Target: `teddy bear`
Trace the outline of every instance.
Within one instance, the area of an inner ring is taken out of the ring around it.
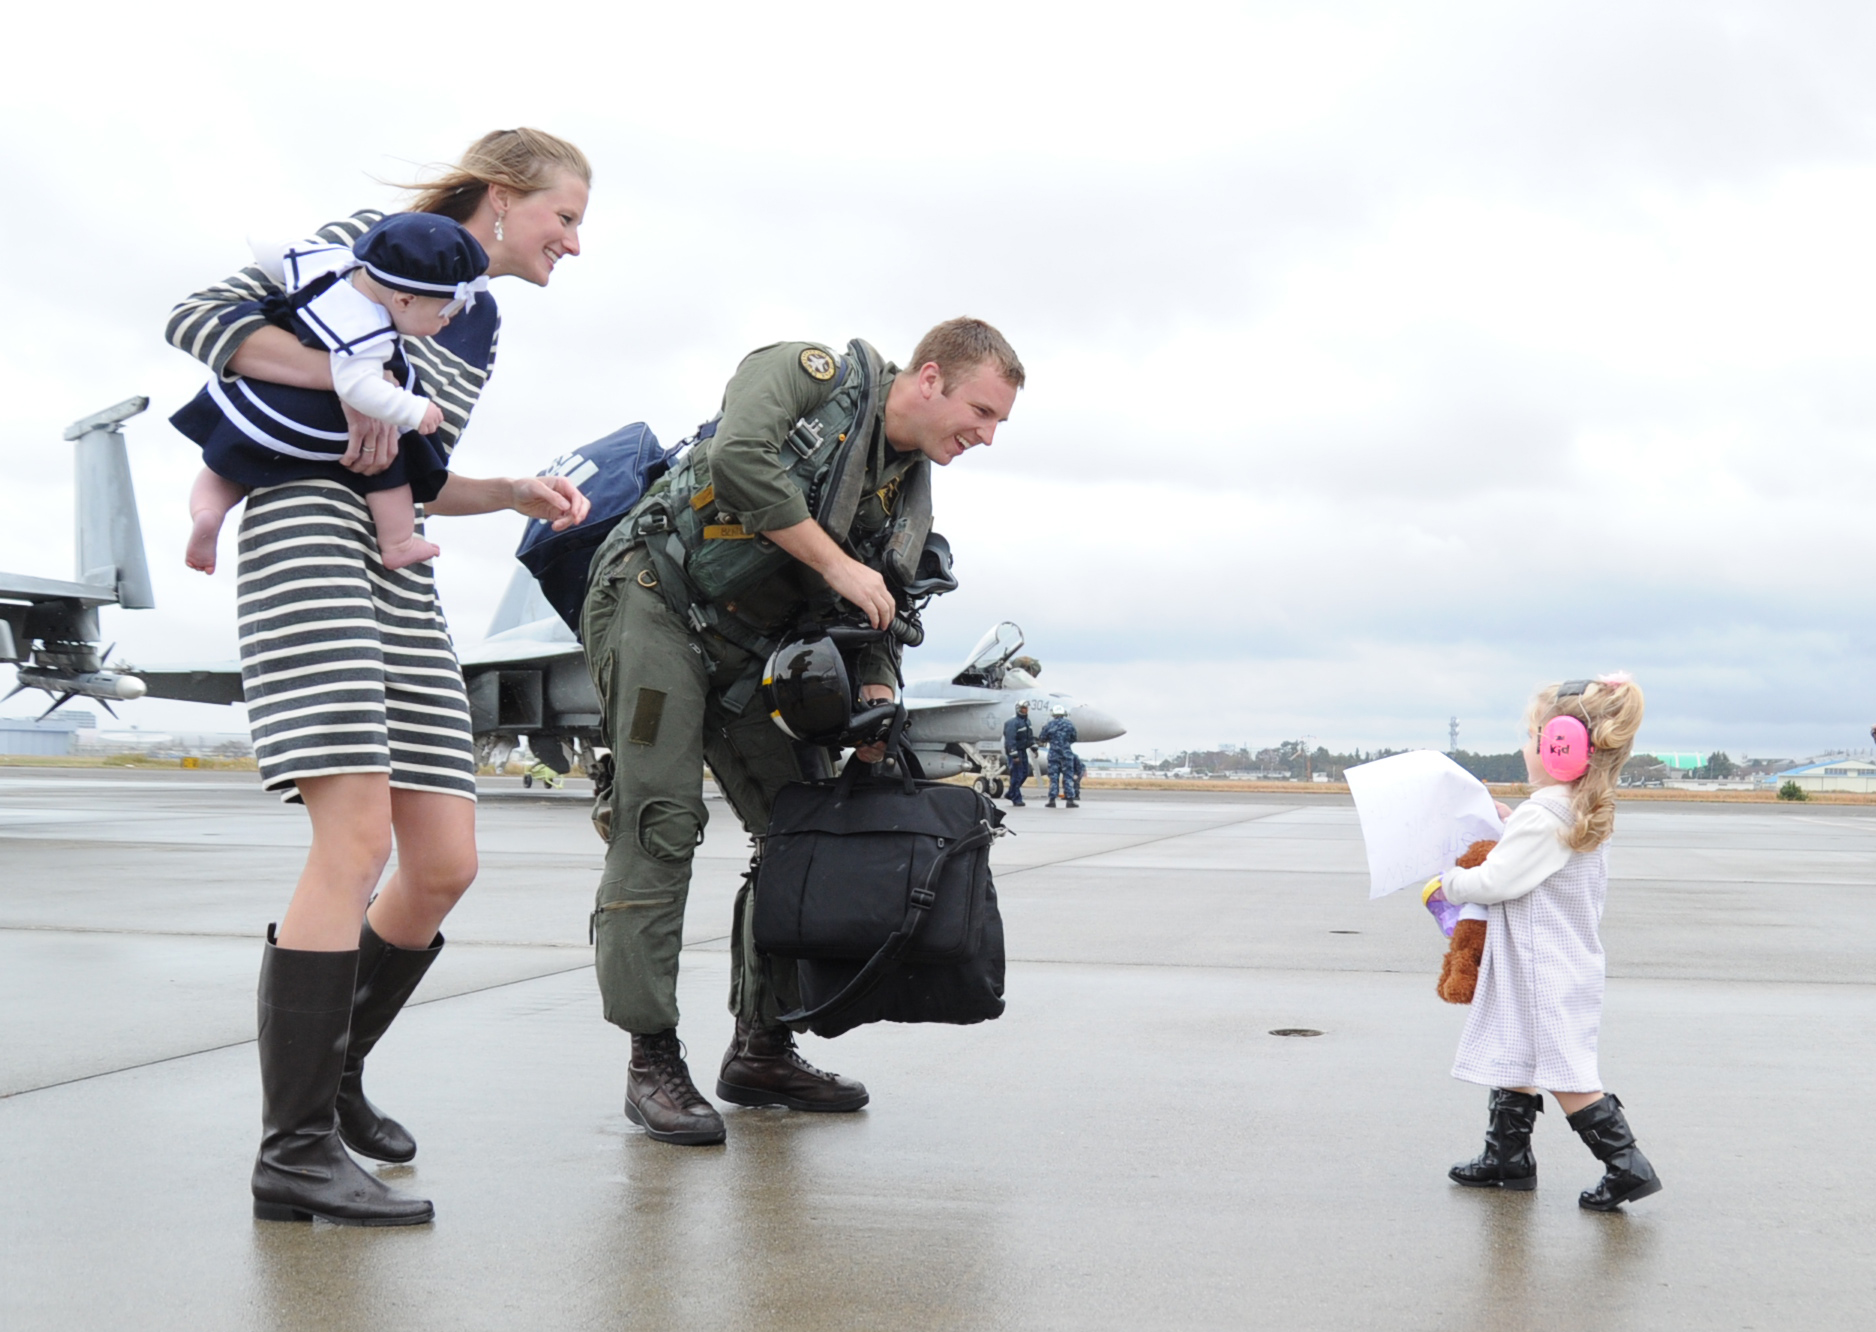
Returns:
[[[1487,923],[1483,920],[1461,919],[1455,922],[1436,986],[1439,997],[1448,1003],[1469,1004],[1473,999],[1486,936]],[[1497,844],[1495,840],[1480,840],[1472,843],[1455,861],[1457,868],[1473,868],[1483,863],[1489,853]]]

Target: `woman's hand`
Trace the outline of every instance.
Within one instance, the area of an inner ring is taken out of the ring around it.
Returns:
[[[554,531],[563,531],[584,521],[590,511],[590,501],[566,476],[516,478],[511,481],[512,495],[509,507],[531,518],[550,522]]]
[[[377,475],[390,467],[397,457],[399,431],[395,425],[363,414],[348,404],[342,404],[348,426],[348,447],[340,459],[341,465],[361,475]]]

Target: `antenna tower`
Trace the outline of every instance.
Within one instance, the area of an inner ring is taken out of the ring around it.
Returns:
[[[1456,753],[1458,748],[1459,721],[1454,715],[1449,721],[1449,753]]]

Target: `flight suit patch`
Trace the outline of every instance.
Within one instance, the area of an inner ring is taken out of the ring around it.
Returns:
[[[836,369],[835,357],[822,349],[811,347],[803,350],[800,354],[800,363],[805,372],[816,381],[825,382],[833,379]]]
[[[637,692],[637,698],[628,738],[631,743],[648,746],[655,744],[659,732],[666,692],[642,687]]]

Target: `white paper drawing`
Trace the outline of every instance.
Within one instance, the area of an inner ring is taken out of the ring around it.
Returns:
[[[1451,867],[1457,856],[1476,840],[1501,838],[1504,826],[1484,785],[1441,752],[1416,751],[1349,768],[1344,772],[1358,810],[1371,878],[1370,899],[1381,897],[1409,886],[1417,887]]]

